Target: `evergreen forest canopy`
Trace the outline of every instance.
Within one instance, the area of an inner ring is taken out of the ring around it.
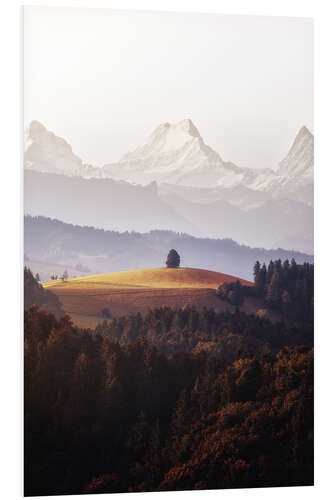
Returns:
[[[313,322],[314,306],[314,265],[306,262],[302,265],[297,265],[293,258],[290,263],[286,259],[282,264],[281,260],[270,262],[267,269],[265,263],[261,264],[257,261],[254,267],[254,279],[256,295],[264,299],[268,306],[279,311],[288,319],[305,322],[306,321]]]
[[[217,295],[223,299],[237,306],[241,305],[245,296],[254,296],[263,299],[265,304],[268,308],[279,312],[285,320],[307,323],[313,323],[314,307],[314,265],[307,262],[298,265],[294,259],[286,260],[282,263],[281,259],[274,261],[270,261],[267,269],[265,263],[256,262],[254,268],[254,287],[242,286],[239,281],[232,283],[223,283],[217,290]]]
[[[137,314],[106,320],[94,330],[83,330],[74,326],[68,316],[56,316],[31,303],[46,304],[43,290],[28,269],[24,272],[28,284],[25,317],[25,495],[41,495],[196,489],[313,485],[313,316],[290,320],[282,302],[273,302],[272,307],[281,307],[283,321],[273,324],[267,318],[241,313],[217,313],[213,310],[157,308],[145,315]],[[273,262],[270,271],[272,275],[280,274],[279,297],[287,290],[295,305],[313,280],[313,266],[280,265]],[[255,266],[255,292],[269,300],[268,288],[276,281],[266,270],[265,281],[258,278],[263,266]],[[48,303],[53,294],[48,292]]]
[[[227,362],[203,352],[197,354],[180,352],[167,357],[149,344],[143,337],[124,345],[105,337],[75,328],[67,316],[57,320],[52,313],[46,313],[35,306],[25,312],[25,495],[36,495],[216,488],[309,485],[313,483],[313,349],[305,346],[284,347],[276,354],[268,352],[258,358],[250,351],[240,351],[233,362]]]

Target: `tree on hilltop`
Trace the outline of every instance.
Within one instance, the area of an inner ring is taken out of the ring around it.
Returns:
[[[180,257],[178,253],[175,249],[171,249],[168,254],[166,262],[166,266],[169,268],[175,268],[179,267],[180,263]]]

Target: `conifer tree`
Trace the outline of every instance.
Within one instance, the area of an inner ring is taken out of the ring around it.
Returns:
[[[178,268],[180,264],[180,257],[178,253],[175,249],[171,249],[168,254],[166,262],[166,266],[169,268]]]
[[[261,296],[265,293],[264,292],[266,280],[266,267],[264,263],[261,269],[261,267],[259,262],[257,261],[254,267],[254,277],[256,295]]]
[[[279,307],[281,300],[282,289],[281,282],[281,277],[279,272],[277,268],[275,268],[271,279],[268,285],[266,297],[266,299],[269,305],[273,307]]]

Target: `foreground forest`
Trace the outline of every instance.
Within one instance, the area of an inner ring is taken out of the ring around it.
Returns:
[[[74,328],[67,316],[57,321],[52,313],[43,312],[35,306],[25,313],[25,495],[34,495],[105,492],[299,485],[308,485],[313,483],[313,351],[311,347],[285,347],[276,354],[268,352],[258,358],[250,351],[241,351],[233,362],[228,363],[207,354],[178,353],[168,357],[149,346],[144,337],[123,347],[115,341]]]
[[[32,304],[31,292],[38,303],[54,306],[51,292],[46,293],[27,269],[24,277],[29,284],[26,295],[25,328],[25,495],[38,495],[251,487],[300,485],[313,485],[313,315],[304,316],[303,320],[289,318],[289,310],[282,309],[282,321],[273,324],[264,316],[247,315],[238,311],[234,313],[217,313],[213,310],[189,308],[174,309],[163,307],[152,310],[147,315],[134,314],[105,321],[94,330],[83,330],[75,327],[68,316],[55,315]],[[293,279],[304,285],[292,284],[293,270],[285,269],[283,282],[279,263],[274,262],[271,275],[281,274],[278,290],[281,298],[287,286],[291,302],[306,296],[306,304],[313,304],[308,285],[312,283],[313,267],[298,266]],[[265,293],[273,281],[266,276],[264,288],[259,277],[261,266],[255,265],[255,293]]]

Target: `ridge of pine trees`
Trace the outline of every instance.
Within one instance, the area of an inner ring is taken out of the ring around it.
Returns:
[[[254,278],[254,287],[241,285],[240,280],[230,283],[224,283],[219,286],[216,291],[217,296],[235,306],[240,306],[244,302],[244,298],[248,296],[254,296],[263,299],[266,307],[279,312],[283,319],[296,322],[303,322],[313,323],[314,307],[314,265],[306,262],[300,265],[294,259],[282,261],[280,259],[273,261],[271,260],[267,266],[257,261],[254,266],[253,272]]]
[[[213,309],[205,309],[199,310],[194,307],[173,308],[165,306],[151,310],[144,315],[140,313],[131,313],[127,315],[102,322],[94,329],[93,334],[108,338],[112,341],[117,341],[124,346],[142,338],[168,356],[183,351],[195,353],[205,351],[217,358],[233,361],[240,351],[250,351],[258,357],[265,352],[276,352],[285,346],[307,345],[313,346],[313,326],[307,323],[290,325],[284,322],[272,323],[269,319],[255,315],[249,315],[243,312],[217,312]]]
[[[296,321],[309,322],[313,322],[314,298],[314,265],[306,262],[301,265],[297,264],[293,258],[290,262],[286,259],[282,264],[281,260],[270,261],[268,266],[261,264],[257,261],[254,267],[254,288],[256,296],[263,298],[268,306],[281,312],[285,318]]]

